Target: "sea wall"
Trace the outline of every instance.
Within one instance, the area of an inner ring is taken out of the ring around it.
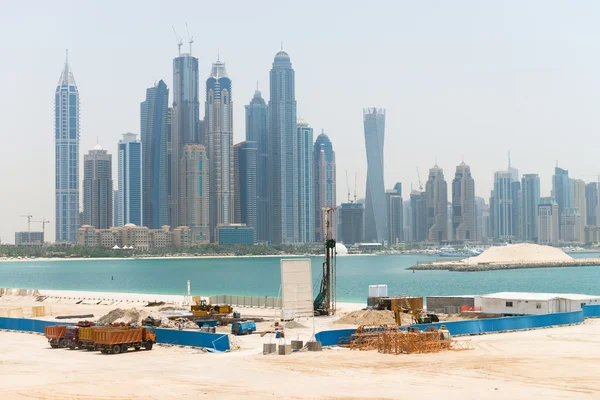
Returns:
[[[226,351],[230,350],[229,338],[227,334],[215,334],[204,332],[177,330],[163,329],[157,328],[156,333],[157,343],[208,348],[209,349],[214,349],[218,351]],[[45,333],[45,326],[52,326],[66,323],[20,318],[8,318],[0,317],[0,330],[11,330],[28,332]]]

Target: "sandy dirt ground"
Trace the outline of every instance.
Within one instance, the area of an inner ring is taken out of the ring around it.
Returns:
[[[66,349],[51,349],[42,335],[0,331],[0,399],[170,399],[189,398],[232,399],[416,399],[600,399],[600,320],[587,320],[583,325],[471,337],[475,350],[442,352],[437,354],[385,355],[372,351],[355,351],[344,349],[327,349],[319,353],[300,352],[285,356],[273,355],[265,356],[256,348],[219,354],[213,354],[190,348],[156,346],[153,350],[114,355]],[[265,341],[257,335],[252,335],[252,340]]]

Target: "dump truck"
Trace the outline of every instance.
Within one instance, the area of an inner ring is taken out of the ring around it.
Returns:
[[[82,348],[84,348],[89,351],[97,350],[94,342],[93,333],[95,330],[99,330],[116,329],[111,325],[96,325],[88,327],[80,327],[79,331],[79,339]]]
[[[93,330],[93,340],[95,347],[105,354],[116,354],[126,352],[131,346],[137,351],[143,347],[147,350],[151,350],[156,340],[155,327],[146,326],[145,327],[126,329],[97,329]]]
[[[66,344],[66,340],[65,336],[67,325],[46,325],[45,328],[45,336],[48,340],[49,343],[52,348],[64,348]]]

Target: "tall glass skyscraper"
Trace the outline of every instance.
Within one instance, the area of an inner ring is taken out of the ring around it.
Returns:
[[[447,183],[444,177],[443,170],[437,164],[429,170],[429,176],[425,189],[426,205],[427,209],[426,213],[427,217],[428,237],[430,241],[439,243],[448,240],[448,204]]]
[[[295,74],[289,56],[285,51],[281,50],[275,56],[270,75],[269,126],[269,150],[270,166],[269,171],[270,195],[270,240],[274,243],[296,243],[300,241],[298,225],[298,208],[295,203],[298,197],[298,154],[296,134]]]
[[[325,221],[322,207],[336,207],[336,169],[335,152],[328,136],[322,131],[317,138],[314,144],[314,154],[313,158],[314,162],[314,229],[315,241],[320,242],[325,241],[324,225]],[[333,220],[331,224],[332,238],[337,238],[337,223],[339,212],[333,212]]]
[[[538,207],[540,203],[540,180],[538,174],[525,174],[522,176],[521,197],[521,225],[522,239],[529,242],[537,243],[539,238],[538,229]]]
[[[180,226],[180,209],[179,204],[182,200],[183,190],[180,186],[180,169],[184,145],[197,143],[204,144],[204,139],[200,135],[199,106],[199,88],[198,59],[188,54],[182,54],[173,60],[173,103],[171,119],[172,123],[171,132],[171,162],[170,197],[169,201],[171,214],[170,218],[171,226]]]
[[[561,238],[562,231],[560,228],[560,223],[564,210],[571,207],[571,194],[570,181],[568,171],[558,167],[555,168],[555,173],[553,176],[553,180],[552,195],[555,199],[558,206],[559,230],[559,238]]]
[[[84,178],[83,182],[84,188],[83,195],[84,199],[83,206],[83,224],[92,226],[98,229],[107,229],[112,225],[113,219],[113,191],[112,168],[112,157],[101,145],[95,145],[84,157]]]
[[[190,227],[192,238],[192,242],[196,244],[209,243],[211,235],[209,229],[209,175],[208,162],[205,147],[201,145],[185,145],[182,150],[181,169],[181,187],[183,192],[181,199],[181,211],[180,220],[183,225]]]
[[[268,129],[269,124],[268,113],[268,108],[262,96],[260,91],[256,90],[251,102],[245,106],[246,114],[246,141],[255,142],[258,148],[257,157],[257,172],[256,176],[257,194],[257,211],[256,235],[259,242],[267,242],[269,239],[269,185],[268,177],[269,165],[269,152]]]
[[[136,139],[137,135],[132,133],[125,133],[118,145],[118,170],[119,200],[118,204],[119,226],[131,223],[139,226],[143,226],[142,199],[142,143]]]
[[[146,90],[146,100],[140,105],[141,125],[141,139],[143,150],[143,175],[142,179],[143,225],[153,229],[157,229],[164,225],[170,225],[169,202],[169,175],[170,167],[168,155],[168,145],[167,128],[170,124],[169,120],[168,105],[169,91],[164,81],[160,80],[157,84]]]
[[[77,243],[77,230],[79,226],[79,140],[80,135],[79,114],[79,93],[67,58],[55,92],[55,234],[55,242]]]
[[[494,238],[502,240],[511,240],[514,238],[512,225],[513,221],[513,206],[512,185],[511,174],[507,171],[500,171],[495,173],[493,196],[493,214]]]
[[[457,166],[455,176],[452,182],[452,208],[453,212],[452,219],[453,236],[456,241],[473,241],[477,240],[476,229],[475,184],[471,174],[470,167],[463,162]]]
[[[213,64],[210,76],[206,82],[206,109],[204,126],[209,165],[210,226],[211,232],[211,237],[216,238],[216,227],[221,224],[229,224],[234,222],[234,190],[233,186],[234,180],[232,117],[232,82],[228,76],[224,63],[219,60]]]
[[[313,130],[305,120],[297,119],[297,142],[298,154],[297,158],[298,164],[298,200],[297,198],[298,216],[299,242],[309,243],[314,241],[314,216],[316,211],[314,201],[314,185],[313,171],[314,167],[313,158]]]
[[[254,230],[254,240],[256,243],[257,207],[257,171],[258,147],[256,142],[246,141],[238,143],[234,146],[235,194],[235,217],[234,219],[236,223],[243,223]]]
[[[367,173],[365,207],[365,240],[369,242],[383,243],[387,236],[387,215],[384,179],[384,146],[385,124],[385,109],[370,108],[363,110],[365,141],[367,160]]]

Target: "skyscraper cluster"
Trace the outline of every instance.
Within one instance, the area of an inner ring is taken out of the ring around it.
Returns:
[[[191,53],[191,42],[190,53],[180,53],[173,61],[173,84],[171,91],[162,79],[146,90],[145,100],[140,104],[140,137],[132,133],[123,134],[117,149],[117,187],[113,191],[112,155],[98,144],[84,156],[83,209],[81,220],[79,214],[79,93],[67,60],[57,87],[55,103],[56,181],[56,241],[76,243],[80,225],[87,225],[83,231],[108,229],[113,226],[142,226],[155,230],[187,228],[193,244],[216,242],[227,236],[228,243],[241,231],[244,241],[296,244],[325,240],[324,224],[322,208],[336,206],[336,171],[334,146],[323,131],[315,142],[312,126],[296,117],[295,74],[289,55],[283,49],[275,55],[270,74],[270,98],[267,103],[258,89],[245,109],[246,140],[233,145],[233,86],[224,62],[219,59],[213,63],[205,83],[204,97],[200,93],[200,62]],[[335,219],[331,225],[334,238],[337,226]],[[200,115],[202,97],[204,102],[204,117]],[[238,232],[228,236],[226,232]]]

